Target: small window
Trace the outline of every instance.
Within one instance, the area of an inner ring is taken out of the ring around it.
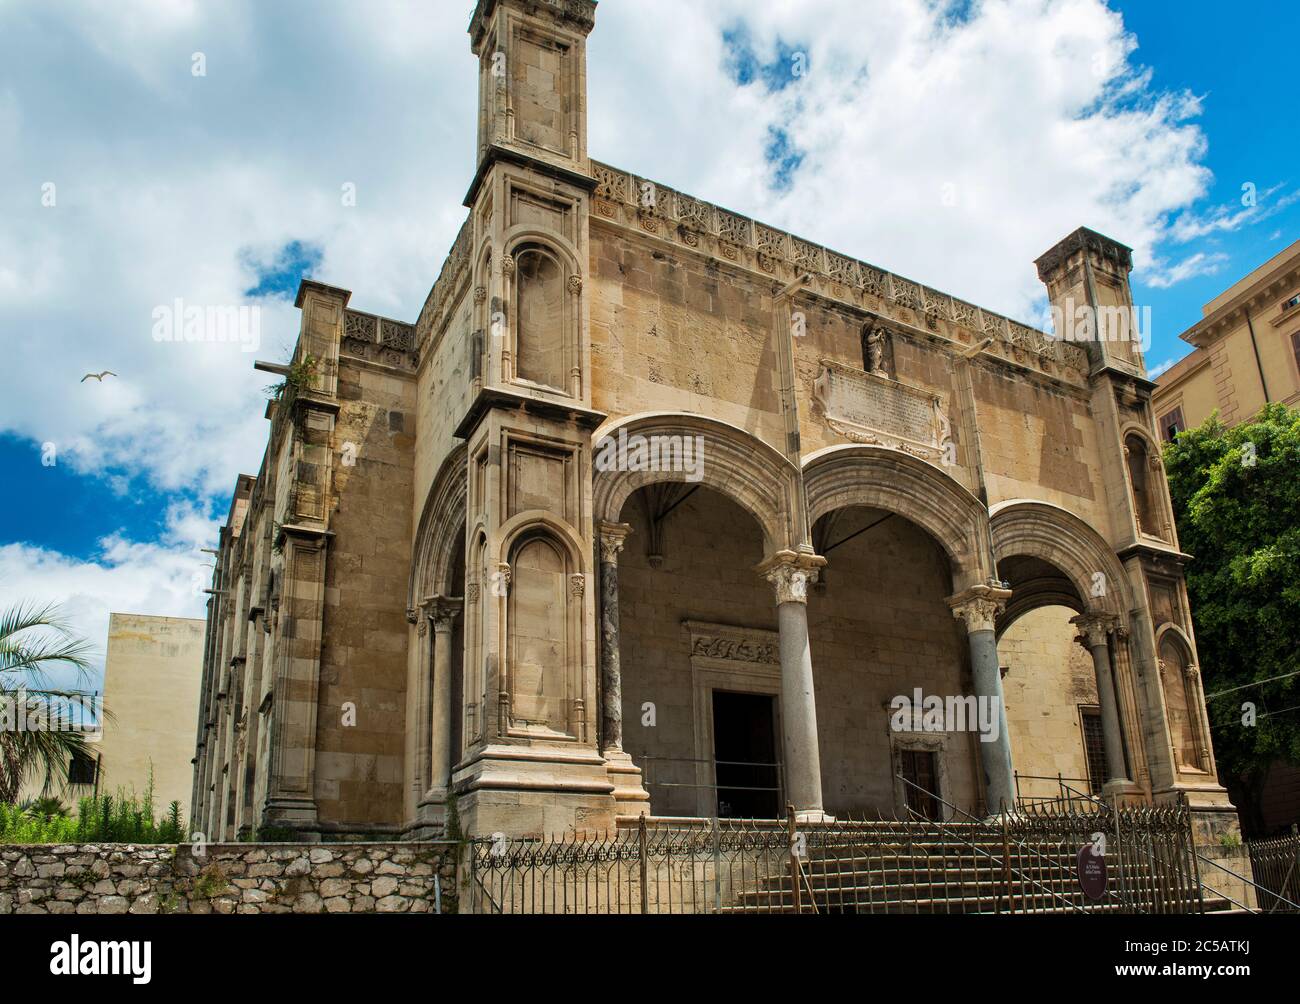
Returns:
[[[96,761],[90,756],[84,753],[74,753],[69,764],[68,779],[70,785],[94,785],[96,780]]]
[[[1159,425],[1163,438],[1168,442],[1173,442],[1177,435],[1185,430],[1185,425],[1180,406],[1176,407],[1159,421]]]
[[[1106,762],[1101,714],[1099,708],[1081,708],[1081,717],[1084,747],[1091,795],[1101,795],[1106,778]]]
[[[1293,351],[1298,369],[1300,369],[1300,330],[1292,334],[1291,339]]]
[[[935,821],[942,821],[939,803],[937,757],[935,752],[918,750],[900,750],[900,758],[903,778],[909,783],[904,785],[907,806],[923,818]]]
[[[1282,306],[1282,311],[1287,311],[1295,307],[1300,304],[1300,293],[1285,302]]]

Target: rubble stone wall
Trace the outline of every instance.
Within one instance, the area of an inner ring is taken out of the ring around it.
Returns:
[[[0,845],[0,914],[83,914],[456,913],[456,879],[457,844],[447,842],[422,843],[278,844],[217,844],[204,846],[200,854],[191,846],[109,844],[91,845]]]

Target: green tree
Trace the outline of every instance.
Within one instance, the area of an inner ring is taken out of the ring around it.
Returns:
[[[83,733],[55,727],[39,728],[17,728],[21,718],[29,724],[40,717],[48,726],[57,726],[70,702],[79,702],[85,695],[83,691],[61,689],[52,685],[50,672],[58,667],[74,669],[79,683],[89,684],[88,644],[74,634],[55,607],[21,604],[0,612],[0,803],[15,804],[23,784],[40,778],[43,795],[64,787],[73,755],[88,753]]]
[[[1183,432],[1165,448],[1165,461],[1182,547],[1193,556],[1186,574],[1220,779],[1236,787],[1248,832],[1259,833],[1262,828],[1259,799],[1270,765],[1281,758],[1300,763],[1300,676],[1292,675],[1300,671],[1300,413],[1273,403],[1248,423],[1227,429],[1215,413],[1199,428]]]

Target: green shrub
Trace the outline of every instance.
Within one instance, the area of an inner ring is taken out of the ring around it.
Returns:
[[[179,803],[173,801],[162,819],[154,817],[152,784],[142,799],[119,790],[118,795],[81,799],[76,818],[43,815],[37,811],[0,803],[0,843],[16,844],[99,843],[173,844],[183,842],[186,836]]]

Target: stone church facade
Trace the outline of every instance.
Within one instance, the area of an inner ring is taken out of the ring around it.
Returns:
[[[350,291],[304,280],[298,295],[302,331],[278,397],[268,405],[269,439],[259,474],[240,478],[221,537],[209,612],[191,819],[211,840],[288,830],[312,838],[589,831],[641,816],[836,816],[912,809],[942,816],[993,811],[1070,784],[1131,803],[1188,798],[1211,829],[1234,825],[1233,811],[1217,778],[1176,534],[1151,411],[1152,386],[1135,343],[1122,337],[1064,340],[587,156],[585,42],[596,18],[593,0],[480,0],[469,29],[479,72],[478,163],[465,199],[467,219],[414,324],[351,309]],[[1080,304],[1095,314],[1131,306],[1129,249],[1081,228],[1036,261],[1051,302],[1072,318]],[[896,698],[974,696],[994,712],[992,732],[895,715]]]

